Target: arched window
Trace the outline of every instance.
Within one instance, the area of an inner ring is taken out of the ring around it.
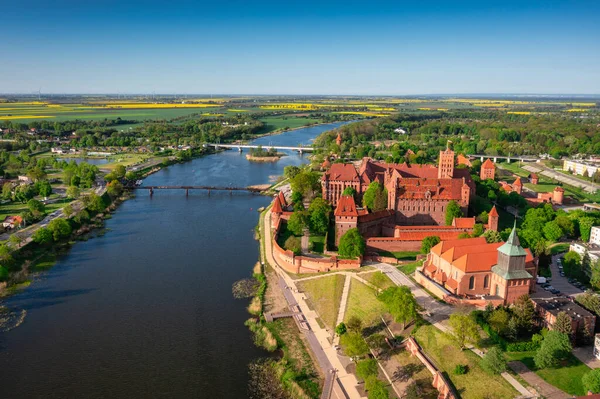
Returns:
[[[469,288],[470,290],[474,289],[475,277],[473,276],[471,276],[469,280]]]
[[[484,278],[484,288],[488,288],[489,284],[489,277],[487,274]]]

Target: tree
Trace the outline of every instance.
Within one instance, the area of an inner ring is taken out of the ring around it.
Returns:
[[[311,203],[308,209],[310,230],[317,234],[324,234],[327,232],[329,224],[329,218],[331,210],[331,206],[327,202],[321,198],[315,198]]]
[[[585,391],[595,393],[595,394],[600,393],[600,369],[596,368],[598,369],[593,369],[587,373],[582,377],[582,383]]]
[[[367,189],[363,195],[363,206],[367,208],[371,211],[380,211],[386,209],[387,205],[387,190],[384,190],[383,186],[377,181],[373,181],[375,182],[370,183]]]
[[[126,171],[125,165],[117,164],[114,169],[112,173],[114,173],[114,174],[117,179],[121,179],[125,177]]]
[[[27,176],[33,180],[34,181],[45,179],[47,175],[46,174],[43,169],[40,169],[42,168],[35,166],[37,167],[32,168],[27,172]]]
[[[45,198],[49,197],[51,195],[52,191],[52,187],[50,183],[46,180],[39,180],[35,183],[34,187],[38,194]]]
[[[70,224],[64,219],[60,218],[55,218],[48,224],[48,228],[52,234],[55,241],[57,241],[63,238],[69,237],[72,231]]]
[[[362,336],[358,333],[349,332],[340,336],[340,342],[344,349],[345,354],[350,357],[357,356],[361,356],[367,354],[369,350],[368,346]]]
[[[6,183],[4,183],[2,187],[2,198],[6,200],[10,199],[12,196],[12,183],[8,182]]]
[[[566,312],[562,311],[557,314],[556,320],[552,327],[556,331],[560,332],[569,336],[572,334],[572,321]]]
[[[364,380],[373,375],[377,376],[378,372],[378,365],[376,359],[368,359],[366,360],[361,360],[356,363],[356,372],[357,376]]]
[[[45,213],[45,205],[41,202],[37,200],[33,199],[30,199],[27,203],[28,208],[35,218],[39,218],[41,215]]]
[[[306,227],[306,217],[304,212],[297,211],[292,213],[287,223],[287,229],[295,235],[298,236],[302,236]]]
[[[68,198],[75,199],[79,197],[80,193],[80,191],[78,187],[76,186],[69,186],[66,191],[66,195]]]
[[[502,352],[498,347],[492,347],[483,357],[480,362],[481,367],[487,372],[491,374],[500,374],[506,370],[506,361]]]
[[[497,243],[503,241],[501,236],[499,232],[491,230],[486,230],[483,234],[483,236],[486,240],[487,243]]]
[[[290,165],[284,167],[284,176],[289,179],[291,179],[293,178],[301,172],[302,170],[301,168],[297,166]]]
[[[475,224],[474,227],[472,235],[474,237],[478,237],[482,235],[484,231],[483,225],[478,223],[479,224]]]
[[[74,212],[74,210],[70,203],[69,205],[68,203],[62,210],[65,215],[65,216],[70,217]]]
[[[572,276],[581,274],[581,258],[579,254],[573,251],[570,251],[565,254],[563,261],[563,265],[565,274],[569,276]]]
[[[0,281],[3,281],[1,282],[8,280],[9,274],[8,270],[3,266],[0,266]]]
[[[35,195],[35,191],[33,186],[29,185],[20,185],[15,188],[14,195],[16,201],[21,201],[19,202],[25,203],[30,199],[32,199]]]
[[[422,254],[427,254],[430,252],[431,248],[438,244],[441,240],[439,236],[429,236],[427,237],[426,237],[422,240],[421,251]]]
[[[383,382],[377,379],[376,375],[372,375],[366,380],[365,387],[367,391],[368,399],[389,399],[389,394]]]
[[[338,251],[339,255],[346,258],[356,258],[361,256],[364,254],[366,247],[365,241],[356,228],[353,228],[344,233],[340,239]]]
[[[558,241],[564,234],[561,228],[557,222],[555,221],[550,221],[544,225],[543,231],[544,235],[549,241],[554,242]]]
[[[519,297],[515,302],[512,309],[516,324],[518,329],[522,331],[530,331],[533,326],[533,319],[535,315],[535,309],[533,304],[530,299],[529,295],[526,294]]]
[[[356,190],[352,187],[349,186],[345,188],[342,194],[342,195],[347,196],[354,196],[356,194]]]
[[[344,322],[340,322],[335,328],[335,333],[339,336],[343,335],[347,332],[347,328]]]
[[[290,179],[290,185],[293,191],[301,193],[303,197],[309,199],[313,198],[315,194],[321,188],[320,181],[320,175],[312,171],[308,170],[303,170],[297,174],[297,175]]]
[[[11,242],[14,246],[18,246],[23,240],[19,235],[15,234],[11,234],[9,238],[9,242]]]
[[[461,350],[464,350],[467,344],[471,344],[476,345],[480,338],[477,324],[473,318],[467,314],[455,313],[450,315],[449,323],[452,330],[451,335],[458,344]]]
[[[296,255],[300,255],[301,253],[301,240],[297,237],[293,236],[289,236],[286,240],[284,244],[284,248],[291,251]]]
[[[361,333],[362,329],[362,320],[356,316],[351,316],[346,324],[347,329],[351,332],[357,333]]]
[[[510,313],[504,308],[498,308],[491,313],[488,319],[488,323],[492,329],[501,335],[505,335],[508,329],[509,322],[511,317]]]
[[[555,367],[559,365],[559,361],[563,359],[571,352],[572,348],[569,338],[567,335],[557,331],[549,331],[544,338],[540,347],[535,355],[534,360],[536,367],[541,369],[551,367]]]
[[[445,222],[448,226],[452,225],[454,218],[462,217],[463,215],[462,211],[459,205],[456,201],[452,200],[448,204],[446,208]]]
[[[32,236],[32,240],[37,243],[42,245],[45,244],[49,243],[53,241],[53,234],[48,228],[44,227],[37,229],[36,231]]]
[[[405,286],[394,286],[396,287],[391,287],[383,291],[377,298],[383,303],[388,311],[394,318],[396,322],[402,323],[402,329],[406,328],[406,324],[414,321],[417,317],[417,305],[416,300],[409,287]]]
[[[113,198],[119,197],[122,194],[123,190],[123,185],[117,180],[113,181],[107,185],[107,193]]]

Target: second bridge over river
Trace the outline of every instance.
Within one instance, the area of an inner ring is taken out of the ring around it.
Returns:
[[[229,191],[231,195],[234,191],[238,191],[254,193],[260,193],[270,187],[270,184],[266,184],[262,185],[256,185],[243,187],[231,186],[219,186],[197,185],[183,185],[179,186],[173,185],[144,185],[133,187],[136,189],[148,190],[151,197],[153,195],[155,190],[185,190],[186,197],[188,195],[190,190],[201,190],[208,191],[209,195],[211,191]]]
[[[260,148],[280,150],[295,151],[299,152],[301,154],[304,152],[311,152],[314,150],[313,147],[305,146],[290,146],[256,145],[232,144],[221,144],[208,143],[204,144],[205,147],[226,148],[231,148],[236,149],[241,152],[245,149],[253,149]]]

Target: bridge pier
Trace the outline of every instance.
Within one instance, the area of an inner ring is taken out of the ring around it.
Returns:
[[[480,161],[483,162],[484,161],[484,157],[482,157],[484,156],[480,157]]]
[[[189,189],[186,188],[185,190],[186,192],[186,197],[188,197],[189,193]]]
[[[494,157],[493,162],[496,163],[497,163],[497,159],[498,158]]]
[[[303,155],[303,151],[301,148],[299,151],[300,156],[301,155]]]
[[[242,153],[243,151],[241,147],[238,147],[238,152]]]
[[[210,198],[211,191],[212,190],[208,189],[208,195]]]
[[[151,198],[153,195],[153,189],[151,188],[149,188],[149,194]]]
[[[507,157],[507,163],[510,163],[511,161],[509,157]]]

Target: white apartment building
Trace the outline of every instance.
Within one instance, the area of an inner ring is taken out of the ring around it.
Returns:
[[[588,161],[582,160],[564,160],[563,165],[563,171],[571,171],[577,175],[583,175],[587,171],[588,176],[593,176],[599,168],[600,164]]]

